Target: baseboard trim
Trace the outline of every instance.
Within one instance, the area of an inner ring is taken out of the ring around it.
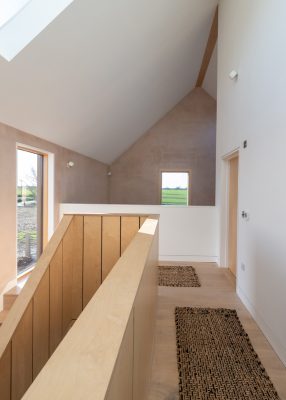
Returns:
[[[214,263],[218,263],[218,256],[210,256],[190,255],[164,255],[160,254],[159,257],[159,261],[176,262],[176,261],[181,262],[199,262]]]
[[[286,349],[280,340],[269,326],[264,320],[260,313],[257,310],[240,287],[237,287],[237,293],[239,297],[252,316],[263,333],[273,348],[275,352],[284,365],[286,366]]]

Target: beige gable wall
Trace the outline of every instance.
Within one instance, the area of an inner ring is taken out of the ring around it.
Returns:
[[[1,256],[0,275],[0,294],[7,283],[16,277],[16,143],[30,145],[55,154],[55,222],[57,225],[59,212],[58,209],[59,203],[64,202],[99,203],[106,203],[108,190],[107,187],[107,166],[90,158],[84,156],[17,130],[0,123],[0,211],[1,215],[0,232],[0,252]],[[66,165],[71,159],[76,165],[72,168],[68,169]]]
[[[128,150],[111,165],[110,188],[110,203],[121,204],[160,204],[160,170],[165,169],[183,169],[190,169],[192,178],[191,187],[191,205],[214,205],[215,199],[215,164],[216,142],[216,101],[203,90],[198,88],[193,91],[147,133],[143,136]]]

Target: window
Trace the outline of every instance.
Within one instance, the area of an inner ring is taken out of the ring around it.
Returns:
[[[0,7],[1,11],[0,16],[0,28],[4,25],[18,13],[28,4],[30,0],[0,0]]]
[[[46,155],[24,148],[17,148],[17,272],[19,276],[32,267],[33,267],[42,252],[43,248],[45,232],[44,221],[45,209],[46,205],[44,200],[46,196],[44,191],[46,176]]]
[[[51,1],[45,0],[0,0],[0,55],[9,62],[21,51],[61,13],[75,0],[55,0]]]
[[[161,172],[161,204],[164,205],[185,205],[185,206],[189,205],[190,201],[189,202],[190,196],[190,173],[183,171],[176,172]]]

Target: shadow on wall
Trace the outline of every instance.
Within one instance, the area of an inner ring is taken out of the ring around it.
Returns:
[[[278,294],[285,292],[285,262],[280,260],[285,260],[286,253],[284,244],[278,233],[268,232],[270,226],[266,224],[260,226],[260,230],[251,232],[246,227],[242,227],[240,237],[240,257],[238,264],[238,278],[239,292],[240,296],[253,316],[266,337],[271,340],[271,344],[284,365],[286,360],[286,342],[285,338],[286,330],[285,318],[278,317],[285,314],[285,296],[282,302]],[[241,263],[245,264],[245,270],[241,270]],[[259,310],[263,309],[263,313]]]
[[[111,165],[110,188],[110,204],[160,204],[161,196],[161,171],[180,171],[191,170],[190,195],[190,205],[215,205],[215,170],[216,148],[216,101],[202,89],[196,88],[162,119]]]

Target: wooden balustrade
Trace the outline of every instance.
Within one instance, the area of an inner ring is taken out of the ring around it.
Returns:
[[[27,283],[15,302],[0,330],[0,382],[1,400],[20,400],[29,387],[36,378],[73,324],[93,296],[134,237],[146,217],[142,216],[98,215],[81,216],[65,215],[63,219],[39,260]]]
[[[79,317],[69,332],[26,393],[23,400],[61,400],[65,399],[74,400],[82,399],[105,400],[144,400],[147,396],[148,384],[150,380],[157,294],[158,234],[158,219],[149,217],[98,290]]]

